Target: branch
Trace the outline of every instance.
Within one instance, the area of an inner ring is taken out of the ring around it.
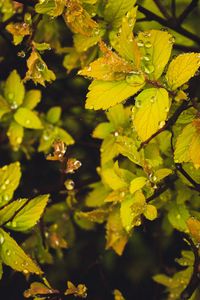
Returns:
[[[190,298],[194,292],[198,287],[200,283],[200,257],[198,251],[198,249],[194,243],[191,238],[186,235],[185,234],[185,239],[189,242],[191,249],[194,255],[194,263],[193,272],[189,282],[187,286],[181,294],[181,299],[184,300],[190,299]]]
[[[166,20],[152,12],[140,5],[138,5],[138,10],[145,15],[148,19],[148,21],[152,21],[152,20],[156,21],[162,25],[171,29],[177,32],[195,42],[199,44],[200,44],[200,37],[192,33],[180,26],[174,18],[173,18]]]
[[[166,6],[162,6],[164,5],[159,1],[161,0],[154,0],[155,4],[156,4],[160,11],[166,19],[170,19],[170,16],[167,11],[165,7]]]
[[[198,183],[185,171],[180,163],[176,163],[175,165],[177,170],[193,185],[195,190],[199,192],[200,192],[200,184]]]
[[[37,0],[14,0],[17,2],[25,5],[32,6],[32,7],[36,5],[38,2]]]
[[[171,12],[173,17],[176,18],[176,0],[171,0]]]
[[[168,120],[162,128],[161,128],[151,136],[145,141],[141,143],[140,147],[138,148],[138,152],[139,151],[146,145],[154,138],[159,134],[165,130],[170,128],[177,120],[179,116],[182,112],[188,108],[189,108],[188,103],[188,101],[183,101],[182,103],[177,109],[174,113]]]
[[[178,22],[179,24],[183,23],[183,22],[193,10],[197,7],[198,3],[199,0],[192,0],[191,2],[182,13],[178,18]]]

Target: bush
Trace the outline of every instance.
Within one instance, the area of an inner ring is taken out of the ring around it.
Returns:
[[[6,299],[22,299],[22,293],[25,298],[58,300],[79,297],[91,299],[171,299],[199,299],[200,267],[200,221],[199,204],[200,182],[200,107],[199,96],[200,38],[198,30],[199,10],[198,0],[145,1],[124,0],[0,0],[0,120],[1,131],[0,206],[0,272],[2,293],[6,293]],[[16,272],[11,279],[11,268]],[[87,91],[88,78],[91,82]],[[85,109],[83,100],[86,94]],[[20,276],[16,271],[25,275]]]

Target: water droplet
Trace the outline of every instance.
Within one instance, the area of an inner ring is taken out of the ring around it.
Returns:
[[[4,240],[4,236],[1,232],[0,234],[0,245],[2,245],[3,244],[5,239]]]
[[[139,108],[141,107],[141,100],[136,100],[135,105],[138,109]]]
[[[116,137],[120,135],[119,134],[116,130],[114,133],[115,138]]]
[[[25,121],[26,125],[29,125],[30,124],[30,120],[28,119]]]
[[[138,47],[143,47],[144,46],[144,42],[141,40],[140,39],[137,43]]]
[[[24,58],[26,55],[24,51],[19,51],[17,54],[18,57]]]
[[[146,65],[144,68],[145,73],[149,74],[153,73],[155,68],[154,67],[153,65]]]
[[[169,38],[169,42],[170,44],[174,44],[175,42],[175,36],[174,38],[173,36]]]
[[[8,179],[6,179],[5,183],[7,186],[10,182],[10,180]]]
[[[166,107],[165,110],[165,112],[169,112],[169,107]]]
[[[150,37],[151,35],[152,34],[148,31],[147,31],[143,33],[143,36],[146,38]]]
[[[160,129],[165,125],[165,121],[160,121],[159,123],[159,127]]]
[[[69,179],[65,181],[65,186],[67,190],[73,190],[75,185],[74,181],[70,179]]]
[[[6,194],[4,195],[3,196],[3,200],[5,201],[9,200],[9,196]]]
[[[144,78],[142,76],[134,74],[130,73],[132,74],[127,75],[126,78],[126,82],[131,85],[143,84],[142,83],[144,82]]]
[[[39,72],[43,72],[45,69],[45,65],[42,61],[38,60],[37,60],[36,64],[36,68]]]
[[[156,99],[156,96],[152,96],[150,99],[150,101],[151,103],[155,103]]]
[[[16,142],[18,143],[16,144],[21,144],[22,140],[22,138],[21,137],[17,137]]]
[[[151,42],[150,41],[146,41],[148,42],[145,42],[144,46],[146,47],[144,48],[151,48],[152,46]]]
[[[151,56],[150,54],[146,54],[146,55],[142,57],[143,60],[148,62],[149,60],[150,62]]]
[[[18,105],[17,102],[14,101],[11,105],[11,107],[10,105],[11,109],[15,110],[13,109],[17,109]]]
[[[179,215],[178,213],[176,216],[177,219],[180,219],[181,217],[180,213]]]
[[[11,252],[11,250],[9,249],[6,250],[6,255],[9,256],[10,256]]]
[[[29,273],[27,269],[24,269],[23,272],[24,274],[28,274]]]
[[[17,226],[16,221],[13,220],[11,223],[11,226],[15,228]]]
[[[81,167],[82,165],[82,163],[78,160],[77,159],[74,163],[74,167],[77,169]]]
[[[2,190],[5,190],[6,188],[7,187],[3,184],[1,187]]]

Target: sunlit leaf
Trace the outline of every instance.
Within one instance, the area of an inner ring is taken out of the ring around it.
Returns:
[[[190,233],[195,240],[199,243],[200,241],[200,221],[196,219],[191,217],[191,218],[188,219],[187,222],[186,222],[189,229]]]
[[[5,264],[9,266],[13,269],[17,271],[22,272],[25,274],[32,273],[38,274],[38,275],[43,273],[39,267],[32,261],[30,257],[28,257],[15,241],[13,238],[12,239],[8,233],[7,233],[2,229],[0,229],[1,240],[0,251],[0,255],[3,262]]]
[[[26,128],[35,129],[42,129],[43,127],[42,123],[38,116],[37,116],[35,112],[32,111],[27,108],[23,107],[20,107],[16,112],[14,115],[14,118],[17,123]]]
[[[64,0],[40,0],[39,3],[37,3],[35,7],[35,11],[40,14],[46,14],[52,17],[56,17],[62,14],[64,9],[66,5],[66,1]]]
[[[12,109],[15,109],[22,104],[24,98],[25,90],[23,83],[21,80],[21,79],[16,70],[15,70],[13,71],[12,71],[7,79],[5,84],[5,88],[4,93],[5,97],[9,104]]]
[[[155,206],[148,204],[147,204],[145,209],[143,213],[146,218],[147,219],[152,221],[153,220],[157,218],[157,210]]]
[[[147,178],[143,177],[138,177],[134,179],[133,179],[130,184],[130,193],[133,194],[138,190],[142,189],[145,185],[147,181]]]
[[[188,230],[186,222],[190,216],[188,210],[184,204],[180,205],[178,205],[175,203],[171,203],[169,212],[168,213],[168,218],[173,227],[178,230],[181,231],[187,232]]]
[[[150,137],[161,128],[164,126],[167,118],[168,111],[170,106],[170,102],[168,94],[166,90],[162,88],[150,88],[141,92],[136,98],[135,109],[133,113],[133,122],[139,137],[144,141]]]
[[[133,80],[133,84],[129,84],[125,81],[112,81],[108,82],[100,81],[97,80],[92,82],[89,87],[89,91],[87,95],[86,106],[84,106],[88,109],[96,109],[94,110],[102,109],[106,109],[119,103],[125,100],[131,96],[137,93],[144,85],[144,80],[142,83],[142,77],[140,77],[138,82],[138,75],[134,82],[134,78]],[[134,76],[136,75],[131,75]]]
[[[171,34],[165,31],[155,30],[150,30],[148,31],[141,32],[138,34],[137,41],[138,45],[140,49],[142,62],[142,68],[145,73],[149,76],[150,79],[155,80],[159,78],[162,74],[167,63],[170,57],[173,43],[174,39]]]
[[[27,108],[31,110],[34,109],[41,100],[41,91],[39,90],[28,90],[30,91],[26,92],[24,99],[23,104],[22,106]]]
[[[17,151],[19,147],[22,142],[24,134],[24,129],[21,125],[14,121],[13,120],[10,124],[9,129],[8,127],[7,135],[9,139],[10,144],[13,148],[13,150]]]
[[[200,54],[198,53],[186,53],[178,56],[171,62],[169,66],[166,74],[166,78],[169,86],[172,90],[174,90],[183,85],[184,83],[188,82],[191,77],[193,77],[200,66]]]

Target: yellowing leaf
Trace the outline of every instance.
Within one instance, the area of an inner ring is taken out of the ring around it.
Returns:
[[[159,78],[162,74],[167,63],[170,57],[173,42],[174,38],[167,32],[158,30],[151,30],[147,31],[141,32],[138,35],[137,39],[138,45],[139,46],[142,57],[142,67],[144,71],[149,77],[150,79],[155,80]]]
[[[104,35],[105,31],[105,29],[103,28],[97,28],[94,30],[93,31],[91,36],[86,36],[82,34],[78,33],[73,35],[74,46],[77,52],[84,52],[88,50],[91,47],[95,45],[100,41],[102,36]]]
[[[188,82],[190,78],[194,76],[200,66],[200,54],[198,53],[186,53],[178,56],[171,62],[169,66],[166,74],[166,78],[169,86],[171,90],[174,90],[183,85],[183,84]]]
[[[43,273],[39,267],[33,262],[31,258],[27,256],[23,250],[19,246],[15,241],[13,238],[12,239],[8,233],[7,233],[2,229],[0,229],[1,242],[0,247],[0,256],[4,264],[8,265],[9,266],[13,269],[20,272],[24,272],[25,274],[32,273],[38,274],[38,275]]]
[[[32,31],[30,25],[27,23],[23,22],[19,23],[19,22],[17,23],[10,23],[6,26],[6,30],[12,34],[13,36],[13,42],[16,46],[17,45],[23,41],[24,36],[30,35]]]
[[[11,111],[11,108],[9,106],[7,101],[0,95],[0,119],[7,113]]]
[[[135,4],[136,0],[108,0],[106,6],[105,5],[104,15],[105,21],[109,22],[107,23],[112,23],[112,26],[115,27],[119,27],[121,23],[122,18]]]
[[[28,90],[30,91],[26,92],[25,97],[23,103],[23,107],[25,107],[31,110],[35,108],[37,104],[41,101],[41,91],[39,90]]]
[[[38,83],[44,86],[45,86],[45,81],[50,82],[56,79],[55,74],[54,75],[53,71],[49,70],[46,64],[42,59],[38,52],[34,50],[29,57],[27,61],[27,64],[28,70],[26,73],[25,79],[26,81],[32,79],[36,85]]]
[[[134,179],[133,179],[130,184],[130,193],[133,194],[138,190],[142,189],[145,185],[147,181],[147,178],[143,177],[138,177]]]
[[[47,0],[49,1],[40,0],[35,6],[35,11],[40,14],[46,14],[52,17],[56,17],[62,14],[64,9],[66,5],[66,1],[64,0]]]
[[[169,221],[174,228],[180,231],[187,232],[188,230],[186,223],[186,222],[190,216],[188,211],[185,205],[183,204],[177,205],[176,203],[172,203],[170,207],[170,209],[168,213],[168,217]]]
[[[191,123],[184,127],[183,131],[181,133],[178,137],[176,142],[174,156],[175,162],[193,162],[194,166],[199,169],[200,165],[200,119],[195,119]]]
[[[114,296],[114,300],[125,300],[125,299],[122,294],[119,290],[115,289],[113,292]]]
[[[85,107],[88,109],[92,109],[96,110],[101,109],[107,109],[125,100],[131,96],[137,93],[144,85],[144,81],[138,83],[138,78],[136,78],[135,83],[131,84],[129,84],[125,81],[114,81],[106,82],[97,80],[92,82],[89,87],[89,91],[87,95],[87,98]]]
[[[1,168],[0,169],[0,207],[6,204],[13,196],[13,194],[17,187],[18,187],[21,176],[20,166],[19,162],[18,162],[7,165],[6,165]]]
[[[1,225],[8,222],[13,217],[16,212],[17,211],[26,204],[27,200],[28,199],[19,199],[15,201],[13,201],[9,204],[3,207],[0,211],[0,225]]]
[[[147,219],[152,221],[153,220],[157,218],[157,210],[155,206],[148,204],[147,204],[145,209],[143,213],[146,218]]]
[[[122,255],[124,248],[128,240],[128,235],[125,230],[124,230],[121,222],[120,213],[118,208],[116,208],[110,213],[106,226],[106,238],[107,242],[106,245],[106,249],[111,248],[113,248],[115,252],[119,255]]]
[[[7,79],[5,85],[5,89],[4,94],[7,101],[10,105],[11,108],[15,109],[22,104],[24,98],[25,90],[24,86],[19,75],[18,74],[16,70],[13,70]]]
[[[115,171],[113,168],[106,168],[108,169],[102,170],[102,179],[111,189],[116,190],[127,186],[127,184],[124,180],[124,179],[119,176]]]
[[[59,121],[61,114],[61,107],[57,106],[53,106],[55,107],[51,107],[48,111],[46,117],[47,121],[53,124],[57,123]]]
[[[95,138],[103,139],[105,138],[113,131],[114,131],[113,125],[112,124],[107,122],[103,122],[98,125],[97,126],[93,132],[92,135]]]
[[[132,229],[134,226],[138,226],[141,225],[141,216],[143,213],[145,209],[146,205],[146,203],[144,195],[139,191],[137,191],[134,196],[129,196],[122,201],[120,211],[120,215],[123,227],[129,233]]]
[[[188,219],[187,222],[186,222],[189,229],[190,233],[195,240],[199,243],[200,241],[200,221],[196,219],[191,217],[191,218]]]
[[[43,126],[38,116],[32,111],[27,108],[23,107],[20,107],[16,112],[14,115],[14,118],[17,123],[26,128],[35,129],[42,129],[43,127]]]
[[[105,221],[108,214],[108,211],[100,208],[92,211],[86,212],[77,212],[77,214],[76,214],[79,219],[87,220],[92,222],[99,223],[103,223]]]
[[[170,104],[169,96],[166,90],[162,88],[151,88],[143,91],[136,97],[135,109],[133,113],[133,122],[138,135],[143,142],[150,137],[161,128],[165,125]]]
[[[156,179],[155,181],[159,182],[160,181],[172,173],[172,170],[170,169],[164,168],[162,169],[156,170],[154,173],[154,175]]]
[[[30,200],[27,200],[23,207],[19,211],[14,217],[11,222],[7,224],[7,227],[16,231],[24,231],[29,229],[33,227],[40,218],[46,206],[48,201],[49,195],[41,195],[39,196],[34,198]]]
[[[140,65],[140,55],[139,48],[135,39],[134,40],[133,32],[133,28],[135,24],[136,18],[137,7],[133,7],[122,20],[122,24],[118,34],[116,34],[116,35],[111,42],[113,46],[117,51],[120,55],[128,61],[132,61],[133,62],[136,69],[138,69]]]
[[[100,48],[104,55],[93,62],[87,67],[82,70],[81,70],[77,73],[80,75],[91,77],[98,80],[108,81],[117,80],[121,80],[125,79],[126,74],[132,71],[133,69],[131,65],[123,59],[120,57],[114,52],[108,48],[107,47],[102,41],[100,44]]]
[[[10,144],[13,148],[13,150],[17,151],[19,147],[22,142],[24,134],[24,128],[16,122],[14,121],[13,120],[10,124],[9,129],[8,127],[7,135],[9,139]]]

